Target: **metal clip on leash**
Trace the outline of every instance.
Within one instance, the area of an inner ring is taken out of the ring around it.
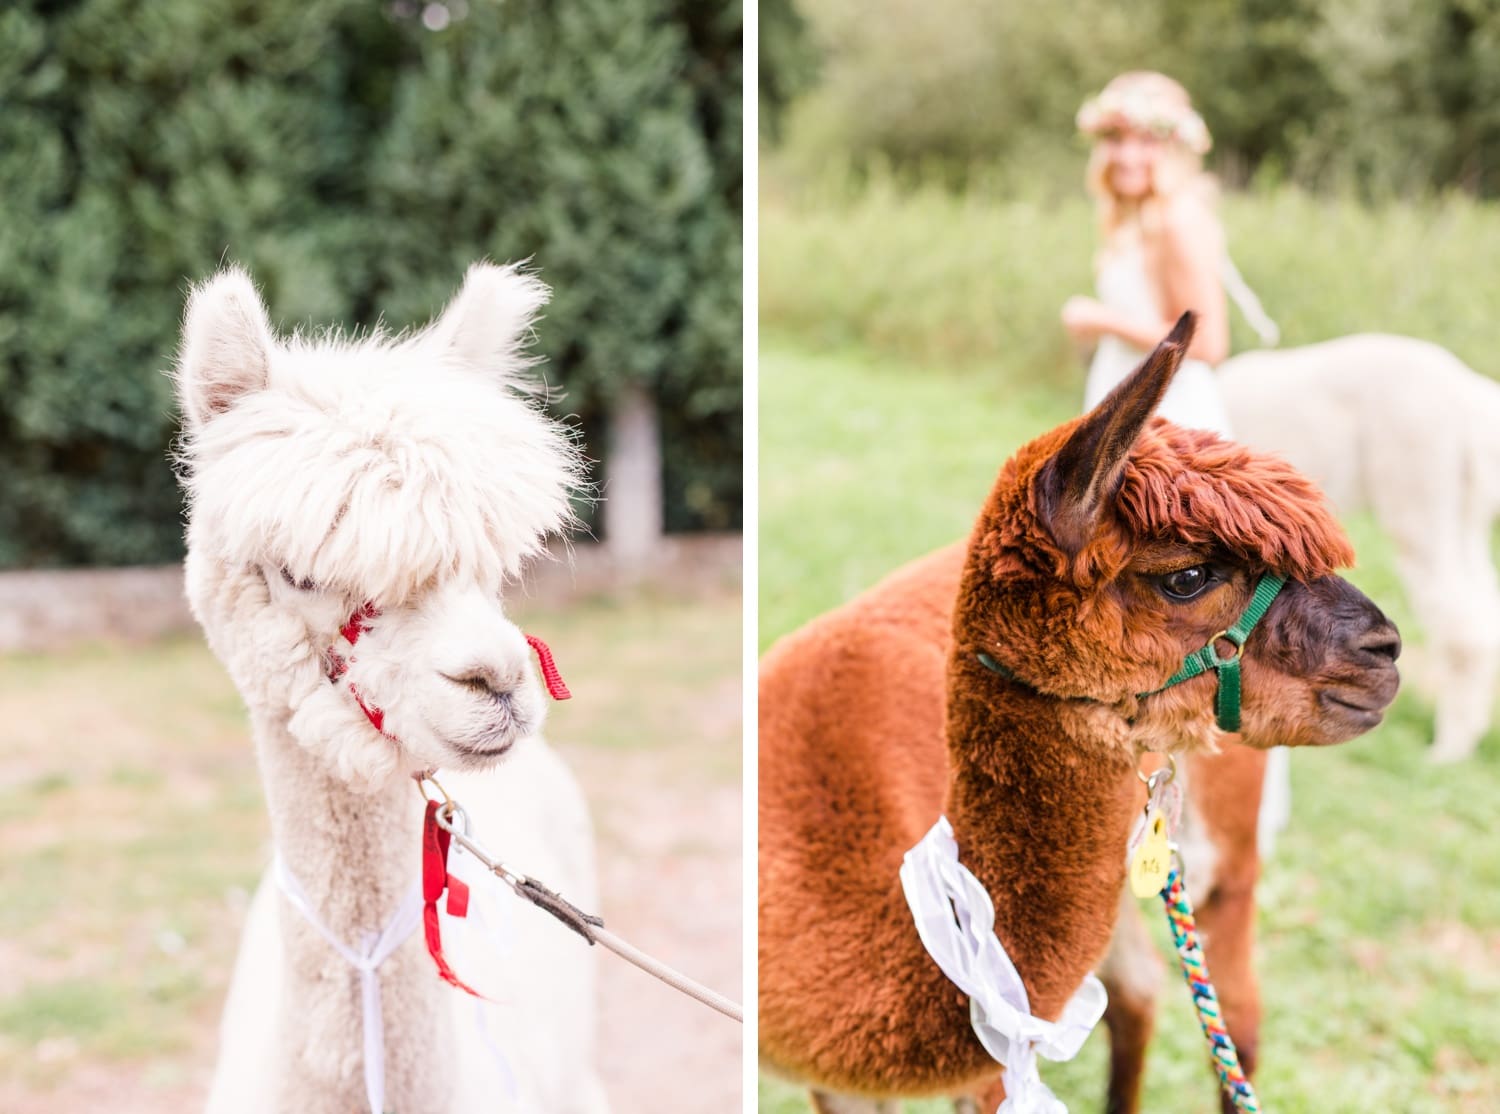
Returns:
[[[538,880],[515,870],[493,856],[471,836],[468,814],[443,788],[431,773],[425,773],[418,780],[419,792],[423,783],[430,783],[442,797],[445,806],[436,812],[435,822],[516,894],[548,913],[591,944],[601,944],[611,951],[680,992],[738,1022],[743,1022],[743,1011],[740,1005],[691,979],[648,955],[605,928],[603,919],[583,911]]]

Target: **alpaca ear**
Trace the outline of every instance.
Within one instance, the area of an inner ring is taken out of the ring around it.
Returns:
[[[1190,344],[1196,324],[1196,315],[1188,310],[1154,351],[1079,423],[1061,449],[1043,467],[1038,478],[1038,505],[1040,516],[1057,543],[1070,553],[1079,553],[1091,538],[1102,510],[1118,488],[1130,450],[1166,392]]]
[[[270,359],[275,345],[274,335],[263,304],[247,272],[232,266],[193,289],[185,313],[176,379],[181,408],[189,424],[198,428],[230,408],[238,399],[267,386]]]
[[[478,262],[469,268],[461,289],[439,318],[427,330],[426,337],[450,350],[461,360],[477,369],[505,373],[524,363],[520,356],[535,316],[551,295],[547,286],[533,276],[522,272],[516,264],[503,267]]]

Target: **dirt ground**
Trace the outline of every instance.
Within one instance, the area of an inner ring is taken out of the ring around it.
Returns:
[[[740,1002],[742,966],[740,952],[726,950],[724,941],[741,933],[741,797],[738,786],[687,778],[663,786],[658,763],[643,762],[640,755],[593,754],[576,767],[597,804],[606,917],[611,927],[636,945],[698,980]],[[617,1112],[700,1112],[740,1109],[742,1028],[611,956],[602,962],[601,1070]]]
[[[738,786],[706,779],[689,770],[665,770],[658,754],[575,751],[567,755],[593,801],[599,838],[603,911],[611,930],[684,973],[737,1000],[741,999],[740,925],[741,800]],[[616,1114],[691,1114],[739,1109],[742,1027],[667,988],[610,954],[601,955],[600,1068]],[[47,1095],[0,1082],[0,1111],[15,1114],[184,1114],[200,1110],[216,1048],[211,1025],[184,1064],[188,1077],[177,1086],[160,1087],[139,1065],[68,1062],[66,1044],[52,1050],[67,1078]]]

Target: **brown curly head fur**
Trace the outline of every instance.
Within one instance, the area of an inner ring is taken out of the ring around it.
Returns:
[[[1353,561],[1353,550],[1319,490],[1284,460],[1150,416],[1180,362],[1192,329],[1189,314],[1160,347],[1094,411],[1031,442],[1005,464],[973,531],[955,633],[963,652],[984,651],[1009,666],[1035,688],[1050,695],[1104,702],[1139,720],[1130,742],[1148,748],[1212,742],[1211,677],[1152,699],[1150,716],[1140,716],[1135,694],[1156,690],[1197,649],[1239,617],[1262,573],[1278,572],[1295,582],[1272,609],[1284,619],[1289,611],[1308,611],[1319,593],[1307,591]],[[1250,727],[1277,711],[1279,728],[1293,735],[1273,742],[1331,742],[1320,704],[1305,691],[1296,699],[1308,722],[1290,726],[1276,706],[1300,680],[1254,664],[1294,656],[1306,667],[1310,656],[1260,635],[1247,650],[1247,676],[1258,674],[1257,693],[1246,698],[1265,715],[1246,717]],[[1193,566],[1205,568],[1210,583],[1196,599],[1172,599],[1161,589],[1164,576]],[[1330,633],[1309,615],[1299,624],[1267,623],[1293,641]],[[1369,614],[1349,616],[1355,625],[1372,623]]]

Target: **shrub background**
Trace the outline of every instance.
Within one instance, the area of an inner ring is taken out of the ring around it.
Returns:
[[[536,333],[560,412],[580,422],[596,459],[610,404],[625,385],[642,384],[655,396],[662,418],[668,528],[737,527],[740,507],[740,7],[669,0],[449,0],[445,5],[359,0],[31,0],[0,13],[0,186],[7,205],[0,231],[0,566],[143,563],[180,555],[180,501],[166,459],[176,426],[167,379],[185,290],[228,258],[245,264],[263,286],[273,318],[284,328],[328,322],[401,328],[425,320],[454,290],[473,259],[534,259],[556,295]],[[424,11],[449,19],[441,31],[424,26]]]
[[[1073,139],[1073,116],[1083,97],[1126,68],[1159,68],[1187,85],[1215,138],[1214,168],[1234,185],[1256,177],[1377,197],[1455,187],[1489,198],[1500,192],[1500,7],[1482,0],[1148,0],[1063,0],[1049,4],[992,3],[988,0],[792,0],[808,29],[804,40],[821,55],[821,78],[787,121],[788,140],[815,161],[879,162],[962,182],[977,165],[1002,173],[1011,188],[1076,188],[1079,144]],[[797,27],[780,12],[789,0],[776,0],[775,50],[762,61],[776,70],[779,89],[801,80],[807,68],[783,42]]]

